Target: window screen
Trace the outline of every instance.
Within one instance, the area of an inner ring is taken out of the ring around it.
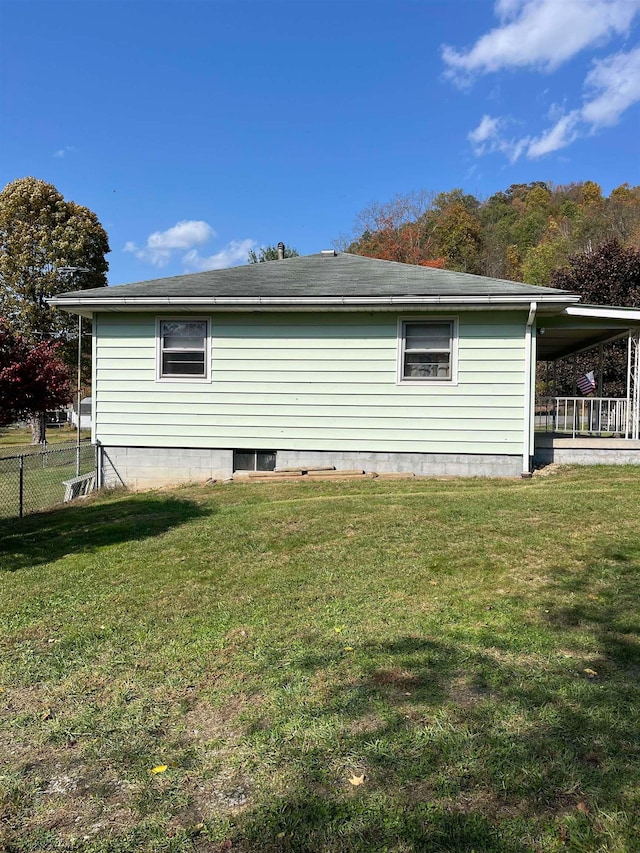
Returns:
[[[160,355],[161,359],[160,376],[165,377],[205,377],[207,373],[206,359],[207,321],[162,320],[160,324]]]
[[[403,381],[422,380],[442,380],[447,381],[452,379],[453,325],[453,321],[404,321],[402,325],[403,332],[402,349],[402,377]]]
[[[234,471],[273,471],[276,466],[276,451],[250,450],[234,450]]]

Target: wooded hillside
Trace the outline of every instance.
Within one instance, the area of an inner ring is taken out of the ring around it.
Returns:
[[[389,202],[371,204],[357,215],[352,237],[341,240],[341,247],[357,254],[410,263],[415,263],[541,285],[550,284],[553,271],[569,267],[571,257],[579,253],[590,253],[613,239],[623,246],[640,249],[640,186],[620,185],[606,197],[598,184],[592,181],[557,186],[541,181],[527,184],[514,184],[483,201],[459,189],[437,194],[421,191],[396,196]]]

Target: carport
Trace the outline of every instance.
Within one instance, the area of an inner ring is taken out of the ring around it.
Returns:
[[[596,463],[640,463],[640,309],[577,304],[566,307],[560,314],[540,318],[536,331],[536,360],[539,375],[543,363],[546,376],[555,374],[555,364],[562,359],[570,359],[581,353],[594,351],[594,394],[580,394],[576,385],[580,377],[574,368],[574,388],[571,396],[557,396],[554,386],[550,396],[536,400],[536,413],[534,417],[534,463],[545,464],[552,462],[591,464]],[[618,340],[625,340],[627,353],[626,394],[620,397],[604,397],[602,391],[603,345]]]

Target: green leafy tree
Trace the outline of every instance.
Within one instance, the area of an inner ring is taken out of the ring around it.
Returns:
[[[607,199],[596,182],[590,180],[562,185],[539,181],[512,185],[482,202],[459,188],[435,194],[423,190],[396,195],[388,202],[373,202],[356,215],[353,235],[340,241],[342,246],[352,253],[415,264],[426,263],[462,271],[477,272],[494,277],[545,283],[554,269],[565,265],[569,256],[581,252],[593,252],[613,238],[628,246],[640,249],[640,188],[625,184],[613,190]]]
[[[264,247],[260,247],[257,253],[253,249],[249,252],[248,261],[249,264],[261,263],[269,261],[278,260],[278,246],[269,245]],[[285,246],[284,251],[284,259],[289,258],[298,257],[299,255],[298,251],[294,248]]]
[[[536,245],[532,247],[526,252],[521,268],[523,281],[535,285],[548,286],[552,272],[566,266],[570,250],[569,239],[564,235],[555,220],[551,218],[544,238]]]
[[[71,315],[52,309],[46,300],[60,292],[105,286],[108,266],[105,256],[109,251],[108,238],[95,214],[87,208],[65,199],[52,184],[32,177],[26,177],[8,184],[0,193],[0,315],[4,318],[7,329],[33,345],[50,340],[61,343],[60,353],[71,365],[75,356],[77,322]],[[32,440],[43,441],[45,425],[44,412],[32,418]]]
[[[447,269],[471,273],[480,273],[482,250],[481,225],[476,213],[469,210],[469,206],[461,199],[449,203],[442,211],[434,227],[434,236],[438,256],[444,257]]]

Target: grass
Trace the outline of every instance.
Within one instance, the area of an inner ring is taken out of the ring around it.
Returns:
[[[21,453],[37,452],[41,446],[31,444],[31,433],[29,428],[4,427],[0,429],[0,458]],[[62,427],[49,427],[46,432],[47,444],[52,445],[63,443],[74,443],[77,439],[77,430],[69,425]],[[81,440],[88,440],[90,436],[90,430],[81,430]]]
[[[441,480],[333,483],[241,484],[140,494],[116,494],[3,525],[0,539],[2,707],[3,801],[0,813],[6,851],[249,851],[447,851],[501,853],[564,851],[631,851],[640,849],[640,690],[639,685],[640,473],[633,468],[569,470],[529,481]]]
[[[76,476],[76,447],[59,445],[48,449],[47,454],[33,453],[25,456],[23,462],[23,513],[27,514],[62,503],[65,492],[64,482]],[[0,519],[18,517],[20,502],[20,460],[16,458],[4,458],[0,456]],[[80,474],[88,473],[95,469],[95,448],[85,442],[80,449]]]

